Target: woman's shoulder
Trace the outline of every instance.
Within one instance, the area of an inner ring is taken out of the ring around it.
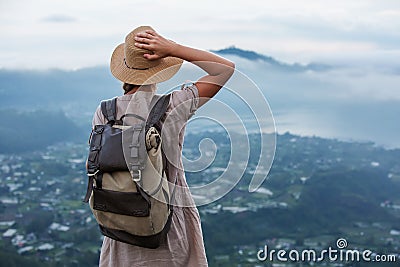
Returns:
[[[199,102],[199,95],[197,87],[194,83],[184,83],[179,90],[176,90],[171,93],[171,97],[170,102],[168,109],[169,112],[173,111],[177,112],[181,115],[187,119],[189,119],[194,113],[197,110]]]
[[[197,109],[199,94],[198,89],[194,83],[185,83],[179,88],[181,89],[176,90],[171,93],[171,99],[170,104],[171,104],[173,108],[186,102],[186,103],[193,102],[192,104],[195,104]]]

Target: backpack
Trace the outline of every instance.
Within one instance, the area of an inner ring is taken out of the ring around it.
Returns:
[[[147,119],[135,114],[125,114],[117,121],[116,116],[116,97],[112,99],[101,102],[101,110],[108,122],[103,125],[95,125],[91,134],[87,168],[89,181],[84,202],[89,202],[91,210],[98,224],[102,234],[115,240],[134,245],[149,248],[157,248],[165,237],[170,227],[173,211],[172,203],[175,187],[170,191],[167,178],[168,168],[166,157],[162,151],[161,128],[160,120],[165,113],[169,103],[170,94],[161,96],[155,95],[151,101],[149,115]],[[125,126],[124,120],[130,117],[138,118],[140,122]]]

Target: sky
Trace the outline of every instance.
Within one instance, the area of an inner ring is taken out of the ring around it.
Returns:
[[[287,130],[300,134],[373,140],[383,144],[400,146],[398,139],[400,128],[398,121],[400,94],[400,0],[394,0],[273,0],[217,0],[190,1],[186,0],[115,0],[111,1],[89,0],[0,0],[0,69],[60,69],[73,70],[96,66],[108,66],[113,49],[121,43],[129,32],[140,25],[149,25],[166,37],[182,44],[206,50],[217,50],[232,46],[257,52],[287,63],[306,63],[315,62],[334,66],[329,72],[280,73],[269,68],[267,64],[233,57],[237,67],[258,86],[269,102],[281,133]],[[258,102],[257,90],[250,90],[231,81],[227,84],[234,89],[254,107],[263,108]]]
[[[197,1],[169,0],[144,1],[140,0],[116,0],[112,1],[76,0],[61,1],[57,0],[0,0],[0,68],[15,69],[44,69],[51,68],[72,69],[109,64],[110,55],[115,47],[124,41],[126,34],[139,25],[150,25],[166,37],[180,43],[203,49],[222,49],[233,45],[243,49],[255,51],[289,63],[330,62],[339,64],[350,61],[355,64],[380,66],[395,65],[400,57],[400,1],[396,0],[335,0],[269,1],[248,0],[244,1],[210,0]]]

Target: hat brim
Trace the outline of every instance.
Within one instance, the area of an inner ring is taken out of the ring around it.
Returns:
[[[123,82],[131,84],[140,85],[144,85],[157,83],[165,81],[169,79],[175,75],[181,67],[183,60],[179,58],[173,57],[167,57],[160,59],[160,63],[154,67],[149,68],[144,70],[132,69],[127,66],[124,61],[124,42],[116,47],[112,55],[111,60],[110,66],[111,72],[115,78]]]

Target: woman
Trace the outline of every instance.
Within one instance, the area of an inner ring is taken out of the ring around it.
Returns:
[[[234,70],[234,64],[228,60],[211,53],[181,45],[163,37],[148,26],[141,26],[126,36],[125,43],[118,46],[114,51],[111,61],[111,72],[118,79],[123,82],[124,95],[119,97],[117,101],[117,117],[121,116],[129,107],[134,107],[137,112],[147,110],[151,99],[156,89],[156,83],[164,81],[172,77],[179,69],[184,60],[191,62],[208,73],[193,83],[171,93],[170,102],[165,115],[175,116],[172,122],[177,121],[181,123],[179,130],[175,135],[167,131],[167,138],[177,140],[169,144],[178,156],[177,164],[171,165],[172,171],[176,171],[178,178],[177,184],[182,188],[188,188],[182,167],[181,154],[185,123],[195,111],[218,92],[231,76]],[[166,239],[158,249],[150,249],[134,246],[105,237],[102,245],[99,266],[106,266],[182,266],[187,267],[208,266],[204,247],[199,214],[189,190],[183,190],[179,196],[174,209],[171,226]],[[93,119],[93,125],[106,123],[106,120],[98,108]]]

